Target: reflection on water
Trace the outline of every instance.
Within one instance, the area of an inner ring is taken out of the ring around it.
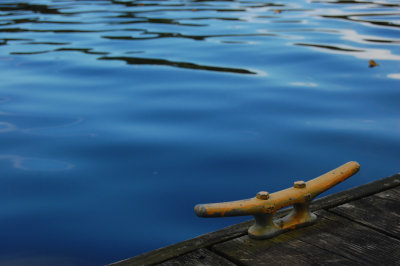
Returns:
[[[349,48],[337,46],[324,45],[312,44],[300,43],[296,43],[295,45],[312,47],[330,50],[332,52],[348,52],[358,58],[368,59],[371,58],[389,60],[400,60],[400,55],[395,55],[390,52],[390,51],[382,49],[370,49],[360,50],[349,47]]]
[[[313,24],[312,17],[318,17],[336,20],[345,20],[357,23],[391,27],[399,27],[394,22],[400,13],[394,11],[399,7],[399,3],[383,3],[348,1],[313,1],[315,9],[298,8],[299,4],[277,4],[266,2],[239,1],[211,2],[207,1],[167,2],[162,1],[153,3],[130,1],[101,1],[96,4],[96,9],[86,9],[85,4],[73,3],[65,1],[58,3],[49,3],[53,6],[41,4],[21,3],[1,3],[0,9],[3,13],[0,22],[0,32],[7,33],[55,33],[82,34],[97,33],[98,37],[111,40],[132,41],[140,41],[167,38],[189,39],[199,41],[205,41],[210,38],[221,39],[236,39],[231,41],[225,40],[221,42],[230,44],[241,43],[238,39],[262,37],[281,37],[277,33],[290,31],[294,32],[307,30],[302,25]],[[28,51],[12,50],[10,54],[18,55],[37,54],[65,51],[74,51],[96,55],[115,55],[114,46],[107,48],[101,45],[102,49],[86,47],[75,47],[74,42],[47,41],[19,38],[1,38],[2,44],[6,45],[10,42],[20,41],[28,46]],[[133,58],[118,56],[98,57],[101,60],[112,58],[125,61],[129,64],[149,64],[174,66],[213,71],[223,71],[239,73],[253,73],[245,69],[237,69],[221,66],[205,66],[191,62],[180,62],[159,58]],[[303,43],[293,43],[297,45],[316,47],[346,52],[351,51],[361,52],[365,50],[348,48],[322,43]],[[375,38],[379,36],[369,36],[361,41],[368,43],[398,43],[400,39],[386,38]],[[330,28],[336,33],[343,34],[343,38],[360,39],[354,30]],[[214,27],[210,28],[211,24],[219,20],[224,21],[228,24],[220,29],[225,29],[224,33],[213,34]],[[276,22],[298,25],[297,27],[285,26],[271,26]],[[244,23],[265,24],[269,27],[249,27]],[[66,46],[61,48],[49,49],[44,49],[53,46]],[[364,13],[354,12],[355,8],[360,8]],[[314,30],[328,30],[321,27],[316,28],[310,27]],[[119,54],[126,54],[131,52],[118,50]],[[394,54],[387,52],[386,60]],[[174,14],[175,18],[165,17],[170,14]],[[347,6],[351,13],[345,15]],[[190,21],[198,21],[202,23],[187,23]],[[44,17],[38,17],[39,14],[48,15]],[[303,14],[311,14],[305,18]],[[160,27],[162,24],[169,27]],[[198,34],[203,32],[207,34]]]
[[[392,22],[380,21],[375,20],[371,19],[371,20],[366,19],[362,19],[362,17],[371,17],[384,16],[385,18],[393,16],[394,19],[400,14],[396,13],[391,13],[381,14],[369,13],[371,14],[365,13],[367,14],[359,14],[339,15],[332,15],[322,16],[326,18],[342,19],[354,22],[361,23],[369,23],[373,25],[391,27],[399,27],[400,25],[400,24]]]
[[[387,77],[389,78],[396,79],[400,79],[400,73],[390,73],[392,74],[388,74]]]
[[[0,244],[0,263],[22,260],[33,265],[38,258],[45,264],[76,262],[85,265],[102,265],[211,231],[247,218],[206,221],[197,219],[192,210],[195,203],[216,202],[250,197],[260,190],[274,191],[290,185],[293,176],[309,179],[352,159],[361,163],[361,172],[333,192],[399,172],[400,128],[399,92],[400,66],[400,4],[397,0],[369,1],[322,1],[316,0],[282,1],[234,0],[214,1],[200,0],[136,1],[90,0],[84,1],[62,0],[21,1],[2,0],[0,4],[0,144],[2,148],[0,159],[0,195],[3,206],[0,216],[0,233],[7,243]],[[378,67],[368,68],[369,60],[377,61]]]
[[[55,120],[50,117],[33,117],[29,116],[25,117],[14,114],[8,113],[0,113],[0,116],[8,117],[8,120],[14,120],[16,121],[21,120],[25,123],[19,127],[9,122],[0,121],[0,133],[7,133],[12,131],[15,133],[19,133],[32,135],[49,136],[64,136],[62,137],[71,136],[89,136],[93,137],[96,134],[85,132],[77,132],[76,130],[85,119],[79,118],[75,119],[72,121],[63,121],[60,119]]]
[[[46,5],[42,5],[27,3],[3,3],[0,10],[3,11],[7,12],[12,11],[18,12],[23,11],[30,11],[35,13],[48,14],[60,14],[60,12],[56,9],[50,8]],[[10,14],[5,14],[8,15]]]
[[[296,43],[296,45],[304,46],[315,47],[319,48],[332,50],[336,51],[349,52],[363,52],[363,50],[353,49],[346,48],[334,46],[326,45],[309,44],[303,43]]]
[[[16,128],[13,124],[5,122],[0,122],[0,133],[5,132],[14,131]]]
[[[64,162],[53,160],[37,158],[32,158],[24,157],[16,155],[5,154],[0,156],[0,160],[9,160],[13,166],[13,167],[21,170],[32,171],[59,171],[73,169],[74,165]]]
[[[181,68],[185,68],[202,70],[215,71],[228,72],[244,74],[256,74],[248,70],[243,69],[227,68],[210,66],[193,64],[194,63],[182,62],[175,62],[166,60],[158,59],[151,59],[131,57],[102,57],[98,60],[120,60],[124,61],[128,64],[139,65],[160,65],[177,67]]]

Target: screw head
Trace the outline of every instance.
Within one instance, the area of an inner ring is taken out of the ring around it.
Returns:
[[[256,198],[261,200],[265,200],[269,199],[269,193],[265,191],[261,191],[257,193]]]
[[[295,182],[294,183],[294,188],[302,188],[306,187],[306,183],[303,181],[297,181]]]

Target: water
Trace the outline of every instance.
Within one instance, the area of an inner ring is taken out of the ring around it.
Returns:
[[[361,163],[361,173],[332,189],[330,193],[365,183],[399,172],[400,146],[400,34],[400,4],[394,0],[370,1],[203,1],[176,0],[166,1],[73,1],[69,0],[15,1],[2,0],[0,4],[0,172],[0,265],[101,265],[190,238],[250,218],[200,219],[193,214],[193,206],[198,203],[225,201],[252,197],[260,190],[276,191],[289,186],[297,179],[308,180],[351,160]],[[367,62],[373,58],[379,67],[369,68]]]

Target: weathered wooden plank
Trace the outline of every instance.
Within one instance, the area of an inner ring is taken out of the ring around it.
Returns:
[[[201,248],[208,247],[214,244],[245,235],[247,234],[248,227],[253,224],[252,220],[230,226],[215,232],[210,233],[185,241],[166,247],[162,248],[131,258],[112,264],[113,265],[151,265],[156,263],[160,263],[167,260]],[[354,188],[332,195],[327,196],[316,200],[312,203],[310,207],[312,211],[327,208],[331,208],[349,201],[355,200],[400,185],[400,173],[392,176],[379,180]],[[282,216],[289,212],[285,210],[276,214],[277,217]]]
[[[246,226],[246,222],[239,225],[235,225],[210,233],[191,239],[163,248],[162,248],[125,260],[111,264],[109,265],[141,265],[145,266],[163,262],[169,259],[182,255],[200,248],[203,248],[211,245],[211,244],[241,236],[247,233],[247,229],[251,222],[249,221]]]
[[[340,264],[381,265],[385,264],[390,265],[397,265],[400,261],[400,241],[389,237],[385,235],[346,219],[324,211],[318,211],[320,217],[316,225],[292,231],[269,240],[253,240],[245,236],[214,245],[213,249],[220,254],[227,257],[233,261],[238,261],[246,265],[258,265],[269,261],[273,265],[286,265],[319,264],[323,265],[334,264]]]
[[[284,234],[269,240],[255,240],[245,236],[222,243],[216,244],[212,249],[226,257],[243,265],[307,265],[353,265],[356,263],[350,259],[344,257],[320,248]]]
[[[399,265],[400,259],[400,241],[362,225],[347,219],[323,210],[317,212],[321,218],[316,225],[302,229],[302,235],[297,237],[300,240],[330,251],[358,262],[363,265],[371,264],[376,265]],[[296,233],[294,230],[292,233]]]
[[[206,249],[198,249],[198,250],[191,252],[173,259],[167,261],[156,265],[163,266],[169,266],[190,265],[213,266],[234,266],[237,265],[224,258]]]
[[[374,181],[363,185],[330,195],[324,197],[314,201],[311,205],[311,210],[315,211],[316,210],[331,208],[342,204],[347,202],[352,201],[378,193],[389,189],[395,187],[400,186],[400,174],[395,174],[395,175],[385,178]]]
[[[230,260],[237,261],[246,265],[258,265],[269,261],[273,265],[288,265],[319,264],[323,265],[332,264],[386,265],[397,265],[400,261],[400,241],[389,237],[364,226],[325,211],[318,211],[320,217],[316,225],[292,231],[269,240],[253,240],[245,236],[214,245],[213,249],[220,254],[229,258]]]
[[[393,188],[368,197],[346,203],[331,209],[329,211],[365,225],[396,238],[400,240],[400,185],[399,187]]]

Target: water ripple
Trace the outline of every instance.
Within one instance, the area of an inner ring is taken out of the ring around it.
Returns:
[[[74,165],[69,163],[50,159],[37,158],[31,157],[25,157],[16,155],[6,154],[0,154],[0,160],[6,160],[10,161],[14,168],[27,171],[63,171],[73,169]]]
[[[16,3],[14,4],[0,4],[0,11],[30,11],[34,13],[47,14],[61,14],[61,12],[57,9],[48,7],[47,5],[43,5],[26,3]]]
[[[212,63],[208,65],[200,64],[196,62],[184,62],[148,56],[152,59],[136,58],[123,58],[112,51],[113,47],[108,45],[102,45],[101,49],[79,45],[79,36],[92,33],[99,38],[112,41],[114,40],[142,42],[147,40],[166,39],[205,41],[212,39],[229,38],[233,40],[221,40],[220,43],[225,45],[242,44],[252,45],[257,43],[242,39],[250,39],[263,37],[282,38],[296,38],[294,33],[307,32],[327,32],[336,30],[322,27],[307,27],[309,19],[303,15],[309,13],[330,20],[342,20],[354,23],[368,24],[390,28],[398,28],[399,24],[393,19],[399,16],[399,12],[388,12],[387,8],[399,7],[398,3],[393,3],[365,1],[314,1],[305,7],[298,4],[272,3],[262,3],[255,1],[231,1],[220,3],[206,1],[180,2],[168,2],[102,1],[97,3],[96,8],[83,10],[84,3],[65,1],[53,5],[22,3],[6,3],[0,4],[0,14],[4,15],[0,21],[0,33],[11,34],[17,37],[26,33],[36,33],[35,39],[13,38],[1,38],[0,45],[9,45],[14,42],[26,40],[26,44],[36,44],[38,48],[30,51],[18,50],[18,45],[8,53],[14,55],[34,55],[55,52],[75,51],[93,55],[111,55],[98,58],[103,61],[111,58],[123,60],[130,64],[141,64],[166,65],[200,70],[223,71],[241,74],[245,73],[250,74],[254,72],[245,69],[227,68],[221,67]],[[347,48],[351,45],[334,45],[326,43],[310,42],[296,42],[291,44],[297,46],[321,48],[325,50],[347,52],[378,51],[378,49],[359,47]],[[348,34],[343,31],[343,38],[354,42],[375,44],[398,44],[399,40],[385,37],[370,35],[362,35],[354,30],[352,34]],[[77,34],[67,42],[54,41],[50,39],[49,33],[62,34]],[[214,31],[213,24],[217,21],[223,22],[227,25],[223,33]],[[247,23],[261,24],[252,30],[241,31],[243,26],[248,30]],[[363,8],[372,5],[383,10],[365,12]],[[318,3],[327,7],[345,7],[343,8],[309,8]],[[198,27],[206,30],[198,30],[207,34],[191,34]],[[352,9],[346,9],[355,4],[361,12],[356,12]],[[121,35],[120,32],[136,32],[136,35]],[[48,50],[48,46],[61,46],[65,47]],[[126,25],[135,25],[135,28],[125,28]],[[262,24],[275,25],[265,28]],[[287,33],[286,37],[275,33]],[[58,25],[62,28],[55,28],[50,25]],[[201,20],[201,24],[192,22]],[[294,26],[279,26],[285,24]],[[43,38],[37,38],[42,33]],[[380,51],[376,54],[385,54]],[[358,34],[358,39],[353,38]],[[249,67],[255,69],[259,67]]]
[[[242,74],[255,74],[257,73],[244,69],[235,68],[221,67],[202,65],[186,62],[182,62],[172,61],[161,59],[151,59],[147,58],[129,57],[100,57],[99,60],[117,60],[124,61],[128,64],[137,65],[155,65],[170,66],[174,67],[198,70],[206,70],[211,71],[224,72]]]
[[[350,160],[358,160],[363,170],[339,190],[398,172],[400,143],[399,83],[400,77],[400,4],[398,0],[284,0],[277,2],[253,0],[39,0],[0,0],[0,120],[1,170],[0,200],[6,208],[0,214],[0,226],[4,243],[0,243],[0,265],[6,258],[23,260],[35,255],[84,259],[86,265],[103,265],[220,228],[234,222],[224,219],[202,224],[192,213],[193,205],[200,200],[226,200],[233,195],[246,197],[267,184],[271,192],[290,185],[292,176],[313,176]],[[371,59],[376,61],[376,67],[368,67]],[[144,205],[142,198],[150,199]]]

